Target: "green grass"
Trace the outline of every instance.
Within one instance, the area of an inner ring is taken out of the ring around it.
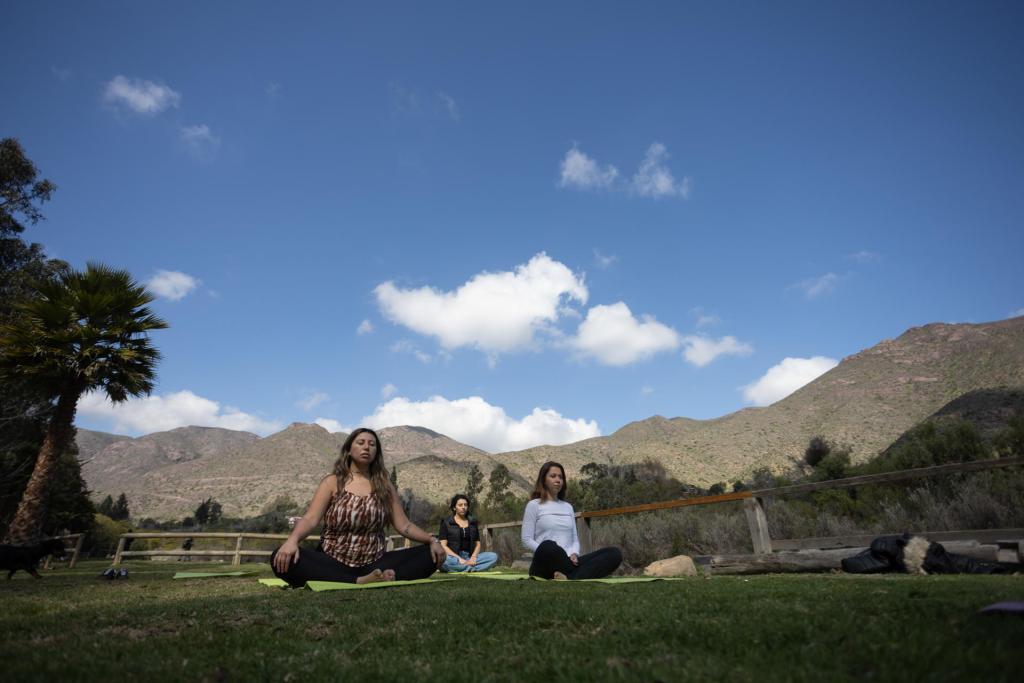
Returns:
[[[4,681],[133,680],[242,681],[263,680],[435,680],[444,677],[474,681],[695,680],[763,681],[878,680],[1018,680],[1024,617],[979,616],[976,609],[999,600],[1024,599],[1024,577],[941,577],[809,575],[704,578],[613,586],[565,582],[457,580],[428,585],[364,591],[292,591],[263,587],[252,577],[171,581],[174,571],[231,571],[229,565],[130,562],[128,580],[107,581],[95,578],[106,565],[88,561],[75,570],[55,569],[38,581],[23,576],[0,584],[0,651]]]

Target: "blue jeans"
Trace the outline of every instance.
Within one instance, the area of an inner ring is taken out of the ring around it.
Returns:
[[[476,565],[460,564],[455,557],[448,555],[441,569],[442,572],[478,572],[487,570],[494,566],[498,560],[497,554],[493,552],[481,552],[477,554]],[[469,552],[464,551],[459,554],[463,559],[467,559],[471,556]]]

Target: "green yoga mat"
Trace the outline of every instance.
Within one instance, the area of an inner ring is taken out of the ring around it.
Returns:
[[[288,588],[289,584],[282,579],[276,578],[266,578],[264,579],[258,579],[258,582],[264,586],[282,588]]]
[[[173,579],[186,579],[230,577],[249,576],[259,573],[259,570],[240,570],[229,572],[190,572],[186,571],[174,573]]]
[[[425,578],[427,579],[409,580],[383,581],[361,584],[341,582],[319,581],[311,581],[307,582],[306,587],[315,592],[335,590],[349,590],[383,588],[415,585],[444,582],[451,579],[445,578]]]
[[[459,577],[469,577],[496,580],[502,580],[509,581],[529,579],[530,577],[526,574],[499,573],[481,572],[466,572],[462,573],[451,573],[446,576]]]

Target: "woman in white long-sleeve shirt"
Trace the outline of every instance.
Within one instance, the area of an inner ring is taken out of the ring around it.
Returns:
[[[599,578],[610,575],[622,563],[621,551],[615,547],[608,547],[580,556],[573,506],[564,500],[567,481],[563,466],[555,462],[546,462],[541,468],[530,500],[525,509],[522,528],[522,543],[534,553],[529,575],[547,579],[558,578],[578,579]]]

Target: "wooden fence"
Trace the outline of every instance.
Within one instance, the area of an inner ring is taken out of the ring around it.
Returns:
[[[602,510],[576,512],[577,528],[582,553],[592,550],[591,533],[591,520],[620,515],[741,501],[751,535],[755,555],[768,555],[775,551],[825,550],[866,547],[878,534],[794,539],[771,539],[763,503],[768,498],[782,498],[833,489],[852,488],[863,486],[1024,465],[1024,455],[867,475],[767,489],[752,490],[629,506]],[[1014,551],[1003,558],[1009,561],[1019,561],[1024,552],[1021,541],[1024,537],[1024,528],[965,530],[936,532],[921,530],[915,532],[939,542],[974,541],[992,543],[1001,543],[1007,547],[1014,546]],[[485,547],[493,547],[493,530],[521,526],[521,520],[487,525],[481,528]],[[1018,559],[1009,559],[1014,554]]]
[[[133,532],[121,534],[112,564],[118,567],[125,558],[143,558],[168,557],[209,559],[213,560],[231,558],[231,565],[240,565],[242,557],[256,557],[269,559],[273,551],[267,550],[247,549],[243,547],[246,539],[271,539],[281,543],[288,538],[288,534],[229,532]],[[154,550],[130,550],[128,541],[136,539],[184,540],[184,539],[225,539],[234,541],[234,550],[204,550],[177,548]],[[411,541],[400,536],[387,536],[387,550],[391,550],[395,547],[396,539],[402,539],[406,548],[411,546]],[[321,536],[309,535],[303,541],[319,542]]]
[[[741,501],[750,532],[755,556],[765,558],[778,551],[816,550],[830,551],[867,546],[876,535],[861,535],[792,539],[771,539],[763,503],[767,498],[782,498],[827,490],[856,488],[861,486],[910,480],[1024,465],[1024,455],[1004,458],[976,461],[867,475],[766,489],[744,491],[576,513],[576,523],[582,553],[592,550],[591,520],[621,515]],[[208,558],[231,558],[234,565],[240,564],[242,557],[269,557],[273,551],[243,549],[245,539],[272,539],[284,542],[288,534],[212,532],[182,533],[133,532],[121,535],[113,563],[118,566],[124,558],[170,556]],[[999,560],[1021,561],[1024,556],[1024,528],[942,531],[918,530],[914,532],[940,542],[974,541],[1000,545]],[[127,539],[217,538],[235,540],[234,550],[191,550],[177,549],[134,551],[125,549]],[[483,549],[493,549],[495,530],[520,527],[522,522],[518,520],[480,526]],[[412,543],[402,536],[387,536],[387,550],[395,548],[399,538],[407,549]],[[306,541],[319,541],[319,536],[307,536]],[[994,551],[991,559],[997,559]]]
[[[80,555],[85,535],[81,533],[67,534],[55,537],[54,538],[64,541],[65,549],[66,554],[70,549],[70,556],[68,559],[68,568],[73,569],[76,565]],[[49,569],[51,564],[51,556],[47,556],[43,565],[43,569]],[[68,549],[68,541],[73,541],[73,546]]]

